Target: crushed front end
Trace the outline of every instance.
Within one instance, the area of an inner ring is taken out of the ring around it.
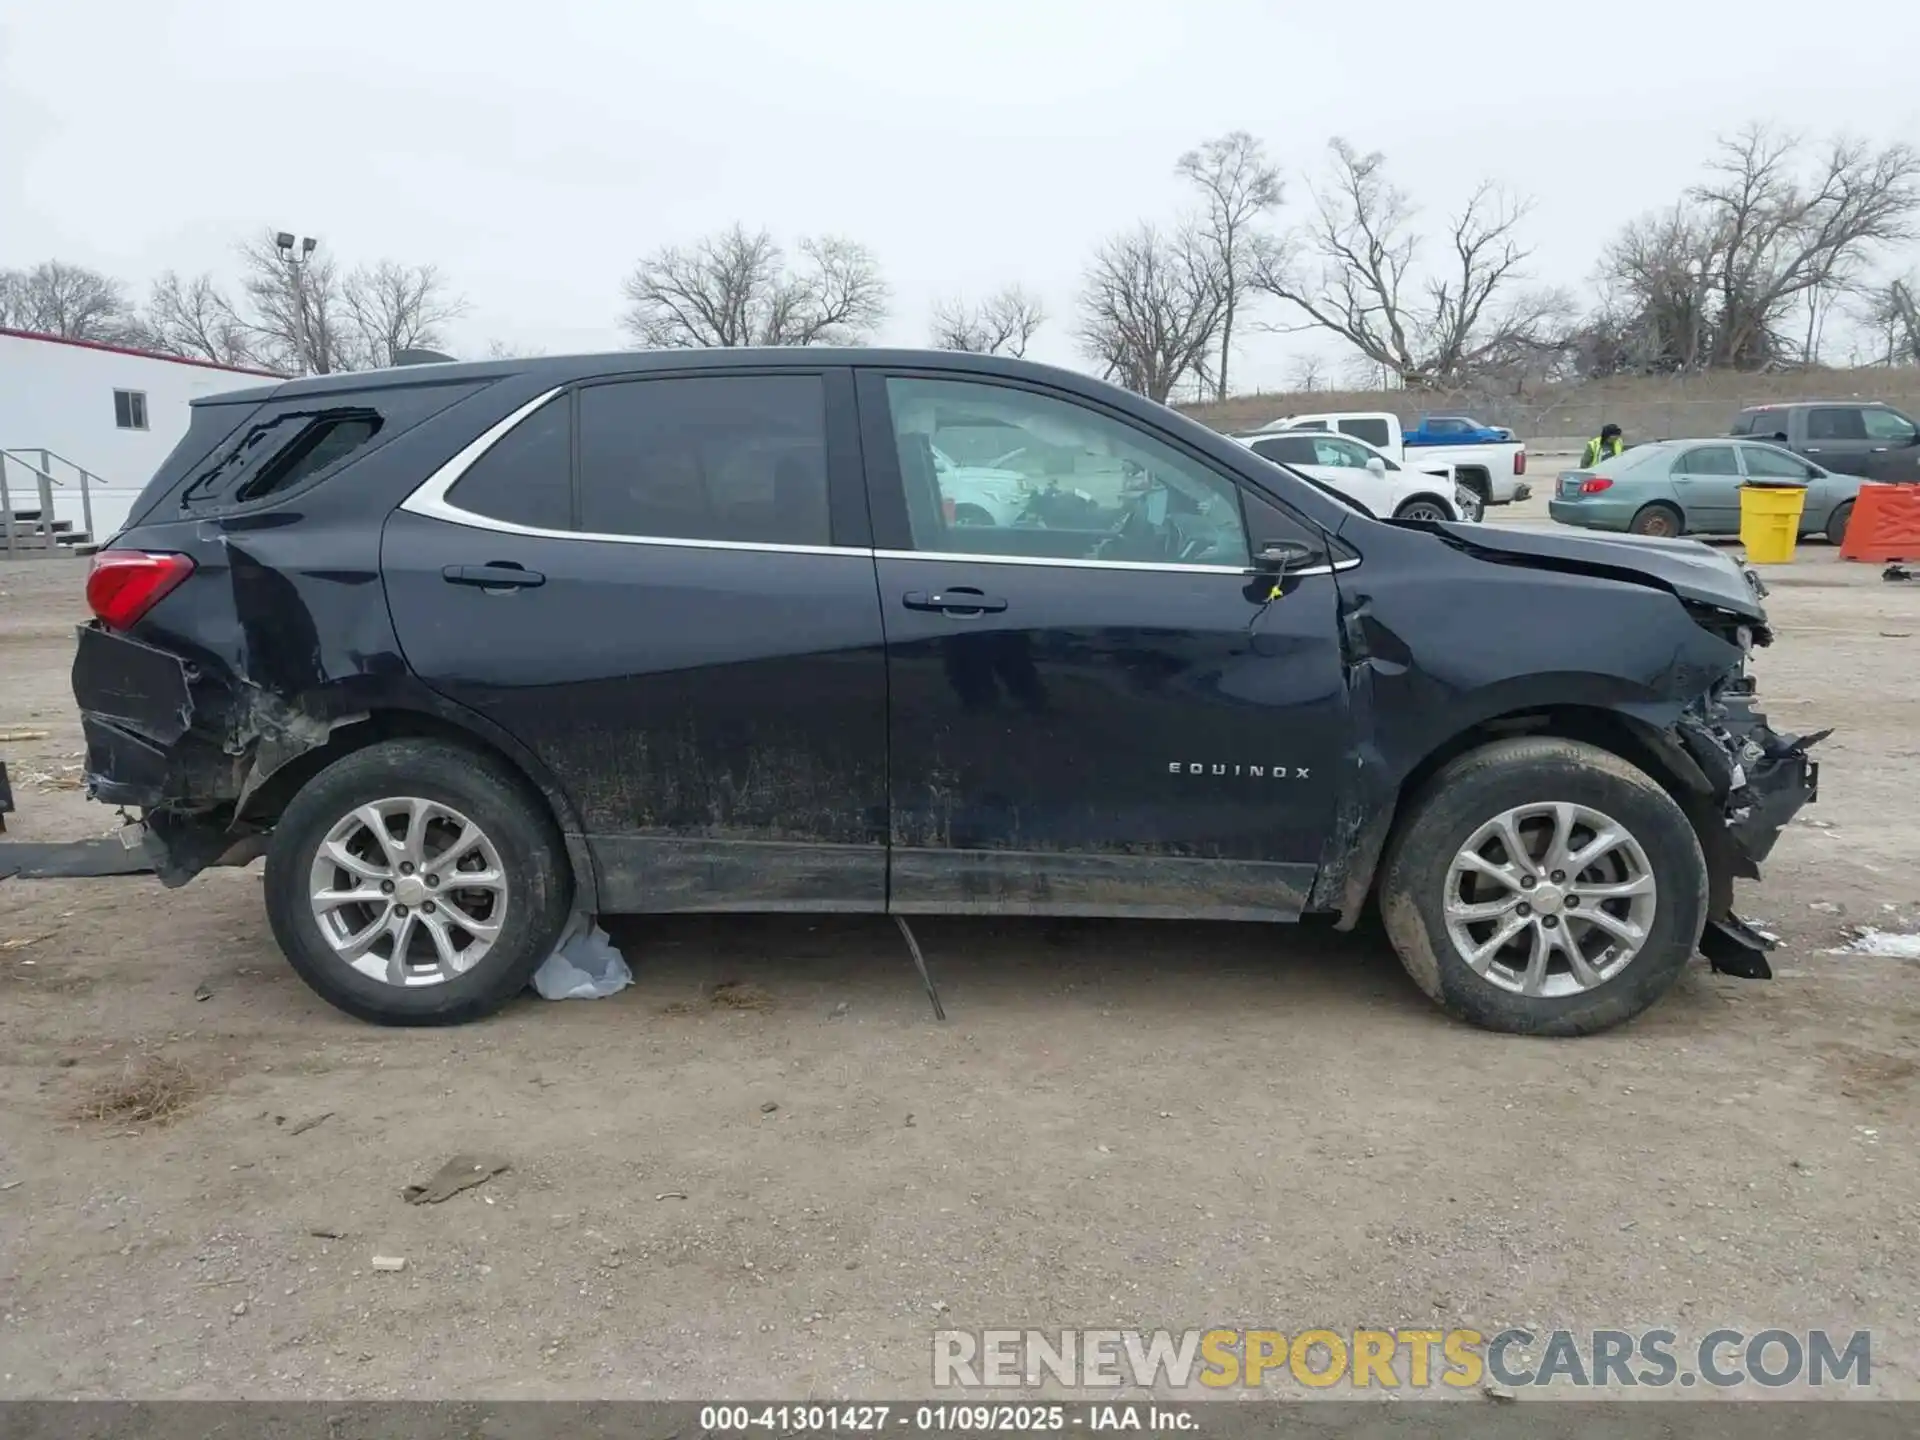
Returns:
[[[1745,656],[1755,645],[1769,645],[1773,636],[1764,623],[1743,622],[1728,637],[1742,648],[1740,667],[1686,708],[1673,730],[1704,784],[1694,815],[1708,863],[1710,878],[1708,922],[1700,947],[1717,971],[1749,978],[1771,978],[1766,955],[1776,942],[1739,919],[1732,910],[1732,882],[1736,879],[1757,879],[1780,834],[1802,807],[1817,800],[1819,767],[1808,752],[1831,732],[1824,730],[1803,736],[1775,731],[1757,706],[1756,682],[1746,671]],[[1758,595],[1766,593],[1749,571]]]

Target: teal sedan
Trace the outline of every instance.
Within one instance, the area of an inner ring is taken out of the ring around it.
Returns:
[[[1799,535],[1823,535],[1837,545],[1842,541],[1862,479],[1832,472],[1771,444],[1722,440],[1677,440],[1638,445],[1587,469],[1562,472],[1548,503],[1552,520],[1572,526],[1660,537],[1688,535],[1738,535],[1740,523],[1740,488],[1743,483],[1803,483],[1807,488]]]

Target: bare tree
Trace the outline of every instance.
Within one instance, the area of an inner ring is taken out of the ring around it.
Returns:
[[[449,291],[437,267],[430,265],[403,265],[389,260],[354,269],[342,283],[341,300],[346,319],[344,350],[351,368],[380,368],[394,365],[402,351],[417,349],[437,350],[445,346],[444,326],[466,312],[466,302]]]
[[[241,246],[243,307],[229,306],[214,292],[208,303],[215,311],[223,305],[238,317],[249,353],[270,369],[289,374],[319,374],[387,367],[395,363],[401,350],[442,348],[445,324],[466,312],[466,301],[451,292],[437,267],[384,260],[345,272],[327,252],[305,253],[282,248],[270,231]]]
[[[801,266],[789,269],[783,251],[767,231],[750,232],[739,224],[683,247],[669,246],[642,260],[624,286],[630,305],[623,323],[641,346],[665,348],[856,344],[868,336],[886,317],[889,295],[875,259],[862,245],[831,237],[800,241]]]
[[[1258,227],[1263,218],[1282,203],[1283,189],[1278,168],[1267,160],[1263,143],[1246,131],[1234,131],[1184,153],[1176,163],[1176,173],[1198,187],[1203,199],[1199,232],[1211,247],[1224,290],[1217,361],[1212,370],[1216,400],[1226,400],[1235,323],[1242,300],[1252,291],[1256,275],[1276,255],[1276,241]]]
[[[141,325],[144,345],[160,353],[230,365],[249,365],[256,361],[248,327],[208,274],[186,280],[169,270],[155,280]]]
[[[1296,393],[1314,393],[1328,387],[1328,365],[1323,357],[1312,355],[1304,355],[1295,358],[1288,367],[1289,385]]]
[[[1877,250],[1913,236],[1920,209],[1920,151],[1900,143],[1877,149],[1852,139],[1835,139],[1811,156],[1802,142],[1757,124],[1720,143],[1703,183],[1691,189],[1672,211],[1630,223],[1607,248],[1601,264],[1602,279],[1614,292],[1613,320],[1627,341],[1627,368],[1664,372],[1715,368],[1756,370],[1786,361],[1815,361],[1826,315],[1858,286]]]
[[[508,360],[532,358],[542,355],[546,352],[538,347],[528,346],[495,338],[489,341],[484,358],[494,360]]]
[[[1874,344],[1873,363],[1890,366],[1920,364],[1920,281],[1910,275],[1888,280],[1864,289],[1855,315],[1871,336]]]
[[[1225,308],[1226,288],[1214,246],[1190,223],[1169,234],[1148,223],[1102,244],[1090,265],[1083,290],[1078,336],[1086,354],[1100,362],[1106,377],[1164,404],[1174,389],[1189,379],[1206,380]]]
[[[0,325],[63,338],[122,344],[134,336],[135,320],[122,282],[86,267],[51,259],[24,270],[0,270]]]
[[[931,316],[930,343],[937,348],[964,352],[1022,357],[1046,317],[1042,303],[1016,284],[1006,287],[976,306],[958,299],[936,303]]]
[[[1336,137],[1329,179],[1312,188],[1316,216],[1264,260],[1255,283],[1259,289],[1293,306],[1308,327],[1328,330],[1409,383],[1450,383],[1490,366],[1507,366],[1531,352],[1552,352],[1564,342],[1559,328],[1570,307],[1564,294],[1525,286],[1524,263],[1530,254],[1517,239],[1529,206],[1483,183],[1447,224],[1446,256],[1430,268],[1420,263],[1421,240],[1409,198],[1386,179],[1382,154],[1363,153]]]

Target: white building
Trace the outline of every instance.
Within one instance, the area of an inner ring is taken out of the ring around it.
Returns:
[[[79,469],[100,478],[89,483],[94,539],[108,538],[122,524],[135,497],[188,427],[188,403],[193,397],[259,385],[278,378],[263,372],[0,328],[0,452],[9,499],[16,510],[37,510],[40,452],[48,452],[47,470],[62,484],[53,492],[55,517],[83,528]]]

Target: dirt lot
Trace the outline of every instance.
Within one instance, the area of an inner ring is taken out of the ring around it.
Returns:
[[[609,1002],[518,1004],[493,1022],[450,1032],[388,1032],[349,1021],[309,994],[275,953],[253,872],[216,873],[174,892],[147,878],[0,883],[0,1393],[9,1396],[909,1396],[929,1390],[931,1330],[945,1326],[1526,1325],[1873,1329],[1876,1392],[1920,1397],[1919,963],[1834,953],[1853,923],[1920,928],[1920,594],[1814,547],[1774,581],[1781,642],[1760,661],[1762,693],[1785,728],[1832,726],[1821,802],[1790,830],[1744,908],[1785,937],[1773,983],[1731,981],[1697,967],[1640,1023],[1586,1042],[1524,1042],[1469,1031],[1430,1009],[1377,938],[1244,927],[926,923],[920,931],[952,1018],[935,1024],[892,927],[874,920],[744,919],[625,923],[616,930],[640,983]],[[79,564],[0,565],[0,726],[50,732],[4,745],[20,799],[13,838],[63,839],[105,832],[113,817],[62,786],[81,744],[66,685]],[[89,1095],[158,1056],[181,1109],[166,1124],[83,1117]],[[498,1152],[512,1169],[442,1205],[404,1205],[400,1192],[459,1151]],[[703,997],[723,980],[759,987],[764,1006],[716,1007]],[[374,1255],[405,1257],[404,1272],[375,1272]]]

